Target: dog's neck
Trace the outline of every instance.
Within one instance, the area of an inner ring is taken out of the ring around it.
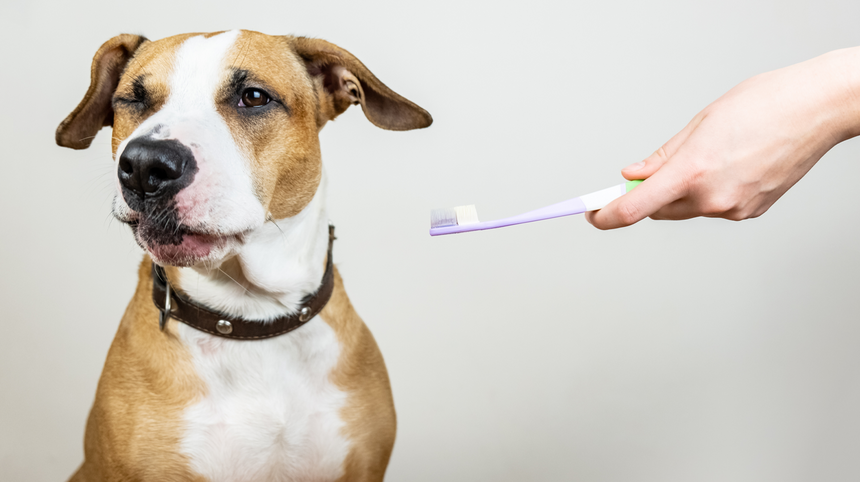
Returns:
[[[192,299],[206,306],[229,315],[252,320],[267,320],[294,313],[304,298],[318,289],[325,270],[329,234],[327,213],[325,207],[326,180],[324,172],[317,191],[311,202],[297,216],[268,222],[245,236],[243,245],[237,254],[216,265],[202,263],[193,267],[179,269],[179,286]]]

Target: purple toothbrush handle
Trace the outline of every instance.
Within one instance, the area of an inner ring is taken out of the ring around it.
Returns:
[[[492,221],[471,224],[439,227],[430,229],[430,235],[433,236],[491,229],[520,224],[583,213],[586,211],[586,207],[580,198],[575,198],[515,216]]]

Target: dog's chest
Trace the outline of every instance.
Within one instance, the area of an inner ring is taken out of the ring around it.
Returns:
[[[206,395],[187,408],[184,414],[186,428],[181,445],[194,471],[213,481],[276,481],[335,480],[343,474],[343,462],[349,451],[349,443],[342,434],[343,422],[339,415],[348,395],[332,384],[330,374],[339,359],[340,347],[334,331],[318,317],[294,332],[267,340],[240,341],[217,338],[179,323],[180,333],[191,354],[196,371],[207,387]]]

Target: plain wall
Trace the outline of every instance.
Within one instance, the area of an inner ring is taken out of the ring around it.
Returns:
[[[142,255],[127,229],[109,216],[114,166],[109,151],[110,128],[102,130],[89,150],[73,151],[54,145],[54,130],[87,91],[91,58],[102,42],[124,31],[156,39],[183,32],[239,28],[322,37],[350,50],[390,87],[433,113],[435,123],[428,129],[403,133],[378,130],[355,107],[322,131],[321,142],[330,183],[329,210],[339,235],[334,254],[352,301],[376,337],[387,362],[399,417],[398,437],[388,473],[389,481],[839,481],[860,479],[860,313],[858,309],[860,140],[838,145],[763,217],[739,223],[706,219],[678,222],[645,221],[626,229],[602,233],[577,217],[460,236],[432,238],[427,234],[430,208],[476,203],[482,219],[514,214],[621,182],[619,169],[649,155],[704,107],[743,79],[839,48],[860,45],[860,3],[855,0],[783,0],[562,2],[450,1],[403,2],[32,1],[0,3],[2,187],[0,197],[0,481],[57,481],[68,477],[81,461],[84,426],[108,347],[136,283],[136,267]]]

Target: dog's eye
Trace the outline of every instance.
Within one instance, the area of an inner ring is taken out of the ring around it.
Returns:
[[[248,88],[243,91],[238,106],[241,107],[259,107],[268,104],[271,100],[270,96],[265,92],[256,88]]]

